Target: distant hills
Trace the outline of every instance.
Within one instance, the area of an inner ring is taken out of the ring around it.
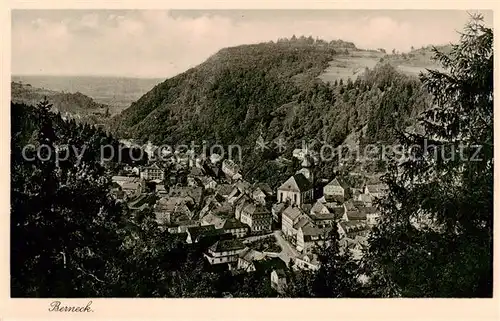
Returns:
[[[41,88],[45,88],[64,93],[68,92],[72,93],[79,92],[90,97],[97,102],[108,105],[112,108],[111,114],[115,114],[130,106],[131,103],[139,98],[164,79],[154,78],[138,78],[124,77],[102,76],[83,76],[29,75],[12,75],[10,80],[20,83],[30,84],[34,87]]]
[[[16,82],[11,82],[11,101],[14,103],[23,103],[29,105],[36,105],[45,98],[53,105],[53,112],[59,112],[65,118],[70,118],[94,124],[99,124],[106,121],[111,117],[110,108],[108,105],[95,102],[93,99],[79,92],[73,93],[64,93],[52,90],[34,87],[30,84],[24,84]]]

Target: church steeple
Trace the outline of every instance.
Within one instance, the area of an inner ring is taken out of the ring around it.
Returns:
[[[312,183],[314,183],[314,179],[312,169],[313,164],[313,160],[311,156],[307,153],[306,153],[303,160],[302,165],[301,163],[302,169],[297,172],[302,174]]]

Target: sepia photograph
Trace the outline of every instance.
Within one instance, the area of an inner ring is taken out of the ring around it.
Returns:
[[[71,306],[58,298],[493,298],[493,10],[486,10],[202,9],[13,9],[10,13],[11,52],[10,97],[10,298],[49,298],[48,311],[89,313],[95,305]]]

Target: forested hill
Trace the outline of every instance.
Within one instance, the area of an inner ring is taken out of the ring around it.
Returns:
[[[46,97],[52,105],[52,111],[61,113],[64,118],[75,119],[75,120],[92,124],[101,124],[108,120],[111,115],[109,105],[98,103],[91,98],[79,92],[73,93],[62,92],[35,87],[30,84],[15,82],[11,82],[11,101],[15,103],[31,105],[36,105]]]
[[[112,120],[112,128],[119,136],[151,141],[156,144],[176,144],[193,141],[201,144],[202,140],[226,145],[237,143],[252,149],[260,136],[269,142],[282,136],[288,142],[285,154],[301,145],[297,142],[303,139],[314,139],[335,145],[339,144],[352,132],[367,126],[367,141],[394,141],[393,129],[409,126],[426,106],[427,98],[417,77],[403,73],[392,62],[397,55],[386,55],[380,52],[359,50],[352,44],[340,41],[328,43],[310,38],[313,42],[296,39],[227,48],[223,49],[198,66],[161,83]],[[355,80],[323,82],[319,77],[335,59],[348,59],[365,54],[373,54],[378,61],[373,69],[366,68]]]

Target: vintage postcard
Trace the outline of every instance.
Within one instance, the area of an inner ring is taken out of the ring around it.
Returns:
[[[374,8],[352,7],[250,8],[197,6],[185,7],[135,7],[129,4],[122,7],[29,7],[23,4],[9,8],[8,45],[3,51],[11,57],[3,77],[8,97],[4,97],[5,167],[10,184],[6,187],[4,229],[5,239],[5,319],[18,315],[47,316],[148,315],[149,311],[172,318],[238,318],[309,319],[307,309],[316,310],[310,318],[371,319],[352,310],[377,310],[380,317],[400,304],[399,318],[412,318],[417,311],[431,318],[443,318],[464,309],[458,316],[494,317],[493,222],[494,148],[493,144],[494,10],[485,6],[392,8],[390,4]],[[439,312],[423,307],[435,300]],[[350,308],[336,315],[333,310]]]

